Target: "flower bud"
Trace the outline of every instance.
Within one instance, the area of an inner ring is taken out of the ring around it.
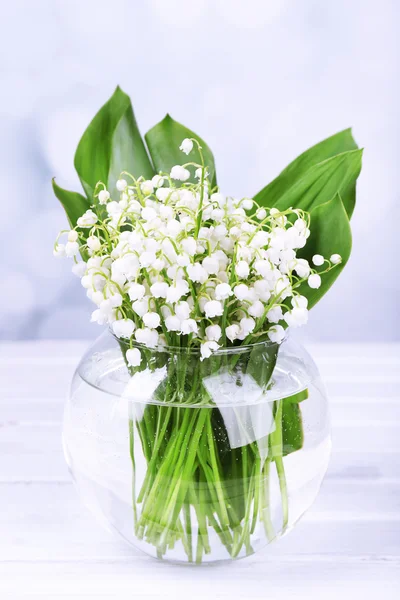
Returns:
[[[230,297],[233,293],[231,286],[227,283],[221,283],[216,286],[215,291],[215,298],[218,300],[224,300]]]
[[[115,320],[112,325],[112,329],[115,335],[120,338],[130,338],[135,328],[134,322],[130,319],[121,319],[119,320]]]
[[[205,313],[207,318],[213,318],[217,316],[221,316],[223,313],[223,308],[222,303],[216,300],[212,300],[205,303],[204,308]]]
[[[142,191],[144,195],[148,195],[152,194],[154,190],[154,186],[152,180],[147,180],[143,182],[142,182],[140,186],[141,190]]]
[[[153,312],[149,312],[143,315],[143,321],[146,326],[147,327],[151,329],[156,329],[160,324],[160,317],[157,313]]]
[[[238,277],[242,279],[246,279],[249,275],[249,271],[250,271],[248,263],[244,261],[240,261],[236,264],[235,271]]]
[[[135,333],[135,337],[138,342],[143,344],[150,348],[156,347],[158,342],[158,332],[154,329],[144,328],[142,329],[137,329]]]
[[[127,187],[127,183],[125,179],[118,179],[116,183],[116,187],[118,191],[123,192],[126,188]]]
[[[235,286],[234,291],[233,289],[234,294],[238,300],[242,301],[246,299],[247,298],[249,293],[249,289],[247,285],[243,284],[238,284],[240,285]]]
[[[77,255],[79,251],[79,246],[78,242],[74,241],[72,242],[68,242],[65,246],[65,253],[67,257],[72,257]]]
[[[331,263],[335,265],[340,263],[342,260],[342,259],[341,255],[337,254],[332,254],[332,256],[330,258]]]
[[[177,166],[173,166],[170,173],[170,177],[173,179],[181,181],[186,181],[190,178],[190,174],[189,170],[179,165],[175,165]]]
[[[151,181],[154,187],[158,188],[162,187],[164,182],[164,178],[160,175],[154,175]]]
[[[265,219],[267,215],[267,213],[265,209],[263,208],[259,208],[256,213],[256,215],[257,219],[261,221]]]
[[[312,261],[315,266],[320,266],[324,264],[324,258],[322,255],[316,254],[312,257]]]
[[[215,324],[216,325],[211,325],[207,327],[206,327],[205,331],[206,337],[208,341],[214,341],[218,342],[221,337],[222,333],[221,329],[219,325]]]
[[[237,339],[240,332],[240,326],[237,324],[232,324],[225,329],[225,333],[228,339],[232,342]]]
[[[283,327],[279,325],[274,325],[276,326],[271,327],[269,331],[268,332],[268,336],[271,341],[275,343],[281,343],[284,338],[285,334],[285,331]]]
[[[308,278],[308,283],[309,287],[313,289],[317,289],[320,287],[321,283],[321,277],[317,274],[311,274]]]
[[[200,347],[201,357],[201,361],[205,359],[205,358],[209,358],[212,354],[212,352],[218,350],[219,346],[215,341],[208,341],[203,343],[202,343]]]
[[[95,236],[89,236],[87,239],[87,245],[89,249],[93,252],[99,251],[101,247],[101,243],[99,239]]]
[[[140,350],[137,348],[133,348],[126,351],[126,359],[129,365],[135,367],[140,366],[142,358],[141,355]]]
[[[105,205],[110,198],[110,193],[106,190],[104,189],[100,191],[98,195],[99,204],[104,205]]]
[[[193,147],[193,142],[191,139],[187,138],[185,138],[182,142],[179,148],[179,149],[187,155],[192,151]]]

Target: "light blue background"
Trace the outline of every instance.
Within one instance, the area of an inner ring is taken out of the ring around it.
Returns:
[[[1,293],[0,332],[2,339],[94,337],[101,331],[89,322],[91,307],[78,281],[70,272],[71,262],[52,259],[52,244],[56,233],[66,225],[63,213],[51,191],[50,178],[55,175],[59,184],[78,191],[79,183],[73,169],[73,152],[86,125],[119,83],[131,96],[142,134],[168,112],[206,138],[216,157],[220,185],[228,195],[250,195],[258,191],[301,151],[336,131],[352,125],[358,143],[365,147],[364,166],[358,189],[358,205],[353,219],[354,245],[352,260],[332,290],[314,310],[303,335],[314,340],[399,340],[400,330],[397,316],[399,299],[399,94],[398,71],[400,3],[395,0],[328,0],[150,0],[146,2],[77,0],[15,0],[2,6],[0,49],[2,91],[0,95],[0,181],[2,204],[0,223],[1,265]]]

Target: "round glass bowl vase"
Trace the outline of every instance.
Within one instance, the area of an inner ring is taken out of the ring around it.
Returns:
[[[201,362],[198,350],[171,348],[148,349],[137,344],[142,359],[138,367],[128,367],[126,357],[129,346],[106,331],[90,348],[77,367],[65,411],[63,440],[66,459],[83,501],[105,524],[134,546],[154,557],[175,562],[200,564],[241,558],[252,554],[288,532],[314,501],[327,468],[331,448],[329,415],[326,395],[315,364],[303,347],[287,339],[280,345],[262,342],[254,345],[220,350]]]

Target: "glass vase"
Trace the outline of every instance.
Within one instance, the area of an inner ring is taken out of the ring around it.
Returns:
[[[249,346],[221,349],[201,362],[199,351],[169,347],[150,349],[137,345],[142,359],[139,367],[129,367],[125,355],[130,346],[106,331],[90,348],[77,367],[65,411],[63,440],[66,459],[83,501],[109,527],[134,546],[159,559],[200,564],[241,558],[252,554],[287,533],[314,501],[327,468],[330,452],[330,428],[327,398],[315,364],[303,347],[287,339],[280,345],[263,342]]]

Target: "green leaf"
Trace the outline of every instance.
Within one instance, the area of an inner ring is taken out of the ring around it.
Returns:
[[[72,228],[76,227],[77,219],[81,216],[90,208],[91,202],[83,196],[77,192],[68,191],[58,186],[53,177],[52,182],[53,191],[64,208],[71,227]]]
[[[251,376],[257,382],[261,389],[265,389],[270,381],[272,375],[278,358],[279,345],[271,344],[258,344],[260,345],[255,345],[250,354],[246,370],[246,373]]]
[[[280,174],[280,175],[258,193],[255,198],[260,204],[270,207],[276,206],[280,198],[300,179],[314,166],[328,159],[340,154],[357,149],[358,147],[352,136],[351,129],[347,129],[328,138],[308,149],[287,166]],[[342,191],[342,198],[350,219],[355,203],[355,183],[351,182]]]
[[[304,436],[301,411],[299,405],[293,402],[283,402],[282,409],[282,455],[285,456],[302,448],[304,441]]]
[[[311,220],[310,227],[311,233],[304,248],[299,252],[299,256],[306,259],[311,263],[312,257],[316,254],[320,254],[326,258],[336,253],[340,254],[343,261],[329,272],[321,276],[322,282],[320,289],[311,289],[307,283],[302,284],[299,289],[300,293],[308,298],[310,308],[315,305],[328,290],[342,271],[350,256],[352,243],[351,229],[348,217],[339,194],[337,194],[331,201],[315,208],[310,214]]]
[[[288,396],[284,398],[283,399],[284,402],[297,403],[297,404],[309,398],[309,392],[308,388],[305,389],[297,393],[290,396]]]
[[[106,184],[111,194],[115,194],[115,183],[122,171],[127,171],[137,178],[141,175],[146,178],[150,178],[155,174],[149,158],[135,119],[130,98],[118,86],[113,95],[95,116],[84,133],[79,143],[75,156],[74,164],[88,198],[92,200],[95,187],[99,180]]]
[[[362,150],[356,150],[340,154],[315,165],[308,170],[300,179],[296,180],[290,188],[275,202],[275,207],[281,210],[285,210],[291,207],[300,208],[307,211],[311,211],[317,206],[330,201],[337,193],[341,193],[354,185],[361,169]]]
[[[78,218],[81,216],[90,208],[90,204],[89,200],[77,192],[72,192],[64,189],[57,185],[53,177],[52,182],[53,191],[65,210],[71,228],[75,228]],[[89,257],[85,250],[80,250],[81,257],[86,261]],[[82,233],[86,239],[87,233]]]
[[[298,403],[292,402],[286,402],[284,398],[275,404],[274,409],[275,429],[269,433],[269,438],[270,456],[274,458],[285,456],[302,448],[304,440],[304,435],[301,411]]]
[[[184,138],[194,138],[201,144],[205,164],[208,168],[213,188],[216,184],[216,177],[215,164],[212,152],[205,142],[195,133],[173,119],[167,114],[165,118],[146,133],[145,138],[154,166],[157,172],[161,171],[169,173],[172,167],[176,165],[182,165],[188,162],[193,162],[201,164],[199,153],[195,144],[192,151],[188,156],[178,149]],[[190,181],[195,182],[193,168],[189,167],[192,174]]]

